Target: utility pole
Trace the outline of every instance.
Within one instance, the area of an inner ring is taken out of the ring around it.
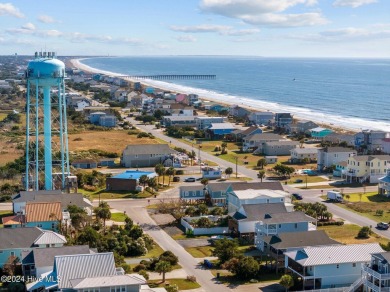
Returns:
[[[236,170],[236,179],[238,176],[238,156],[235,156]]]
[[[198,159],[199,161],[200,173],[202,176],[202,172],[201,157],[201,150],[202,146],[200,144],[199,146]]]

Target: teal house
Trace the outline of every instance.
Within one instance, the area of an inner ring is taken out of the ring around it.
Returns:
[[[320,140],[325,137],[332,133],[332,130],[326,128],[318,127],[310,130],[311,137],[314,139],[316,139]]]

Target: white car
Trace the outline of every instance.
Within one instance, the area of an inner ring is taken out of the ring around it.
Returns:
[[[186,182],[195,182],[196,180],[197,179],[193,177],[189,177],[184,180]]]

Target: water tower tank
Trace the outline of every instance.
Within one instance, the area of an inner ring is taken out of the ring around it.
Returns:
[[[39,84],[42,86],[57,86],[57,78],[65,76],[65,64],[61,61],[57,59],[51,58],[36,58],[28,63],[27,73],[30,80],[34,80],[39,78]]]

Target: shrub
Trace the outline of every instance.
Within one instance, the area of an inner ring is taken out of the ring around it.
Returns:
[[[134,273],[135,272],[138,272],[142,270],[146,270],[146,266],[143,264],[139,264],[137,265],[133,268]]]
[[[188,275],[187,278],[188,281],[192,282],[196,282],[196,277],[193,275]]]
[[[376,210],[376,216],[383,216],[384,212],[383,210]]]
[[[141,270],[137,273],[142,276],[147,280],[149,280],[149,275],[146,270]]]
[[[371,233],[371,231],[369,227],[367,226],[365,226],[361,228],[357,236],[357,238],[369,238]]]
[[[138,132],[137,138],[142,138],[147,137],[145,138],[149,137],[149,134],[145,132],[140,132],[139,134]]]
[[[176,170],[176,175],[183,175],[184,173],[184,171],[182,170]]]
[[[172,267],[178,263],[178,257],[170,251],[166,251],[160,255],[159,260],[160,261],[166,261],[170,263]]]
[[[73,139],[73,141],[82,141],[84,140],[80,137],[76,137],[78,138]]]

